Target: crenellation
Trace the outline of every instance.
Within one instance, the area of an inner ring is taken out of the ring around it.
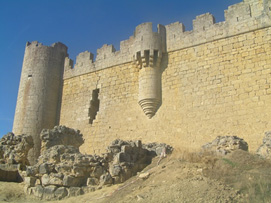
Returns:
[[[100,49],[97,50],[97,54],[96,61],[105,60],[109,58],[111,58],[115,56],[115,53],[116,51],[113,45],[108,45],[107,44],[103,45]]]
[[[203,31],[207,30],[206,31],[212,26],[215,24],[215,19],[213,15],[209,13],[207,13],[197,16],[195,20],[193,20],[193,31],[197,31],[198,32]]]
[[[135,61],[136,57],[135,53],[139,54],[144,61],[145,50],[162,50],[157,52],[160,58],[163,52],[168,52],[193,46],[221,39],[243,33],[253,30],[263,28],[271,25],[270,8],[271,0],[256,1],[246,0],[242,2],[228,7],[228,10],[225,10],[225,21],[221,22],[215,23],[215,17],[209,13],[197,16],[193,21],[193,30],[189,31],[185,31],[185,27],[182,23],[176,22],[165,26],[161,25],[157,25],[157,32],[153,32],[152,23],[143,23],[137,26],[133,35],[128,40],[120,41],[120,50],[116,51],[112,45],[105,45],[97,50],[97,56],[92,68],[87,68],[83,66],[85,71],[77,71],[76,69],[70,70],[65,74],[65,78],[73,77],[81,74],[85,74],[92,71],[95,71],[121,64]]]
[[[73,69],[73,60],[71,59],[67,56],[66,58],[65,56],[64,68],[65,72],[67,72],[71,69]]]

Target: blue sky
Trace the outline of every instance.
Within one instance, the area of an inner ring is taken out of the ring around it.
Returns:
[[[186,30],[192,30],[192,21],[198,15],[208,12],[212,13],[215,17],[217,22],[224,21],[224,11],[230,5],[241,2],[243,0],[136,0],[0,0],[0,137],[8,132],[12,131],[12,127],[22,64],[26,41],[37,41],[41,42],[45,45],[50,45],[55,42],[59,41],[65,44],[68,48],[70,58],[75,59],[79,53],[87,50],[95,54],[97,49],[102,47],[103,44],[113,44],[118,50],[120,41],[128,39],[133,33],[136,26],[145,22],[153,22],[153,26],[160,24],[166,25],[178,21],[184,23]]]

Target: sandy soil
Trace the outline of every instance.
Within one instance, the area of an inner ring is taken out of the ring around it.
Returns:
[[[233,184],[227,184],[226,178],[233,177],[230,181],[234,182],[234,178],[240,178],[240,181],[247,182],[247,179],[242,177],[247,177],[247,171],[257,171],[262,174],[264,173],[250,164],[252,168],[251,169],[246,165],[238,164],[246,168],[236,166],[240,159],[247,163],[251,158],[250,155],[237,153],[239,155],[227,158],[219,159],[212,157],[189,157],[189,162],[182,157],[177,157],[176,153],[162,160],[157,166],[158,157],[154,159],[152,164],[143,170],[140,174],[149,175],[144,179],[138,175],[121,184],[103,188],[80,196],[67,198],[60,201],[51,201],[60,203],[89,202],[101,203],[116,202],[120,203],[135,202],[153,202],[157,203],[172,202],[191,202],[195,203],[200,202],[212,203],[223,202],[253,202],[254,200],[250,201],[248,195],[242,189],[237,187]],[[36,202],[38,201],[26,196],[23,191],[23,184],[19,183],[14,183],[0,182],[0,202]],[[268,173],[269,174],[270,165],[266,165]],[[252,162],[258,166],[260,162]]]

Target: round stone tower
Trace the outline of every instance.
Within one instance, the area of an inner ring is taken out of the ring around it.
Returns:
[[[152,32],[152,23],[145,23],[136,27],[135,33],[134,35],[135,39],[134,48],[134,59],[139,69],[139,88],[138,103],[142,108],[145,114],[148,118],[152,118],[155,114],[161,103],[161,68],[160,66],[163,53],[165,53],[166,49],[166,34],[165,27],[161,25],[158,25],[158,32]]]
[[[62,83],[65,57],[67,56],[67,47],[61,43],[56,43],[51,46],[45,46],[35,40],[34,42],[26,44],[25,52],[19,88],[16,108],[13,126],[13,132],[16,134],[28,134],[33,136],[34,144],[34,149],[30,151],[28,157],[31,164],[34,164],[40,153],[40,133],[43,128],[51,128],[58,124],[62,91]]]

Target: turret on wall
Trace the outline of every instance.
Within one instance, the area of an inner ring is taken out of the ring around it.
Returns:
[[[161,103],[161,70],[160,66],[163,54],[166,50],[166,38],[165,27],[161,25],[158,25],[158,33],[152,31],[152,23],[145,23],[138,26],[137,27],[135,32],[134,53],[133,57],[136,64],[139,69],[139,89],[138,102],[141,107],[148,118],[152,118],[155,114],[159,107]]]
[[[29,134],[33,136],[34,144],[34,149],[29,152],[29,159],[32,165],[39,155],[40,149],[40,141],[39,134],[43,128],[51,128],[58,124],[59,120],[60,107],[62,88],[62,83],[64,67],[64,61],[67,54],[67,47],[61,43],[56,43],[51,46],[45,46],[35,40],[34,42],[26,44],[25,52],[19,88],[16,108],[13,126],[13,132],[16,134]]]

